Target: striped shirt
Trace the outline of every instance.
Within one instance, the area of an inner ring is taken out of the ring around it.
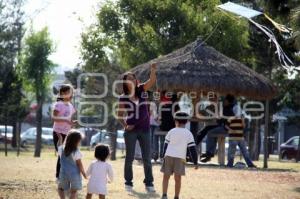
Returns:
[[[232,117],[228,119],[228,124],[229,130],[228,132],[229,136],[229,140],[240,140],[244,139],[244,134],[243,119],[235,117]]]

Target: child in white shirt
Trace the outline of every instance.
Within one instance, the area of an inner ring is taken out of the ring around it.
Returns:
[[[87,176],[90,176],[87,187],[87,194],[86,199],[90,199],[92,198],[92,194],[94,194],[98,195],[100,199],[104,199],[107,194],[107,181],[112,182],[113,180],[113,173],[112,166],[108,163],[106,161],[110,154],[109,146],[100,144],[95,147],[95,158],[98,159],[91,163],[87,171]]]
[[[181,185],[181,176],[185,175],[185,163],[187,152],[189,153],[193,160],[196,170],[198,167],[198,161],[194,138],[192,134],[189,130],[185,128],[185,124],[187,123],[189,115],[183,112],[176,112],[174,116],[175,122],[176,127],[170,130],[166,136],[165,140],[164,161],[161,170],[164,174],[163,181],[163,194],[162,199],[167,199],[167,193],[169,180],[170,176],[174,173],[175,185],[175,195],[174,199],[178,199],[180,191]]]

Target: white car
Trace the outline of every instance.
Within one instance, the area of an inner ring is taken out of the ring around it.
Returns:
[[[23,147],[29,144],[35,144],[36,140],[36,129],[35,127],[27,129],[25,132],[24,131],[21,135],[21,146],[23,146]],[[42,143],[48,145],[52,145],[53,143],[53,129],[51,128],[42,127]]]
[[[111,141],[111,133],[106,131],[107,130],[102,130],[100,131],[91,137],[90,145],[91,147],[95,147],[98,143],[101,143],[110,145]],[[124,150],[125,150],[124,132],[123,130],[117,130],[117,149]]]
[[[6,137],[7,142],[10,143],[12,141],[13,133],[13,127],[11,126],[6,126],[7,131],[6,132],[7,132]],[[0,142],[3,142],[4,144],[5,137],[5,127],[4,125],[0,125]]]

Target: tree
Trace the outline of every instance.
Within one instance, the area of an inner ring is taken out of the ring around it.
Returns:
[[[21,41],[23,34],[24,15],[22,10],[23,2],[22,0],[5,0],[7,1],[0,0],[0,69],[0,115],[0,120],[1,124],[12,125],[13,127],[13,133],[12,146],[16,148],[17,142],[17,129],[15,128],[18,122],[19,122],[26,116],[27,110],[26,112],[27,105],[25,97],[22,93],[22,82],[19,77],[16,70],[17,58],[21,48]]]
[[[37,112],[36,116],[37,130],[35,149],[34,156],[36,157],[40,157],[41,149],[42,120],[43,116],[43,104],[45,100],[46,96],[46,92],[50,81],[50,77],[53,70],[55,66],[49,59],[49,57],[54,51],[53,43],[50,37],[47,26],[40,31],[34,32],[32,31],[28,36],[25,41],[24,49],[22,53],[22,61],[19,67],[19,71],[23,78],[25,84],[30,91],[34,92],[37,103]]]
[[[118,64],[124,67],[128,68],[168,53],[189,43],[200,37],[208,43],[227,55],[234,58],[243,58],[248,47],[247,42],[247,23],[242,21],[237,23],[229,18],[223,16],[221,12],[215,8],[220,2],[217,0],[182,0],[178,1],[168,0],[164,1],[158,0],[147,0],[143,1],[133,0],[119,0],[108,2],[102,6],[97,15],[98,21],[87,31],[92,35],[96,36],[98,40],[102,40],[101,44],[96,49],[99,57],[106,61],[107,57],[107,49],[111,50],[117,58]]]

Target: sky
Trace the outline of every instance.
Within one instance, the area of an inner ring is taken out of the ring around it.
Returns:
[[[80,61],[80,33],[89,25],[95,21],[95,16],[96,12],[101,5],[101,0],[27,0],[25,5],[26,27],[30,28],[31,24],[35,31],[40,30],[47,25],[51,36],[51,37],[56,47],[56,52],[51,55],[50,59],[59,66],[55,69],[57,73],[63,73],[64,70],[69,70],[75,67]]]

